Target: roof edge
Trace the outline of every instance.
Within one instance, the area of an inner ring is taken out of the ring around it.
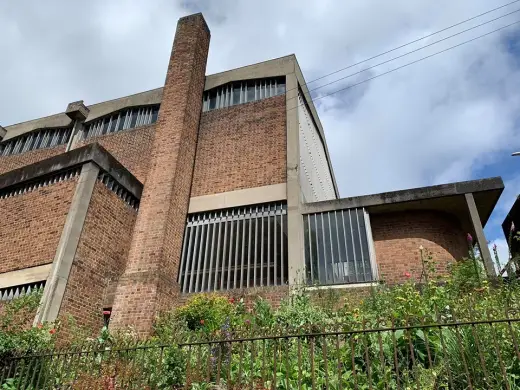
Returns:
[[[137,199],[141,198],[143,188],[143,184],[114,157],[105,149],[97,143],[93,143],[50,158],[10,171],[0,175],[0,190],[34,180],[41,177],[49,175],[91,162],[95,163],[101,170],[109,175]]]
[[[479,193],[489,191],[498,191],[502,192],[504,188],[504,184],[501,177],[492,177],[483,179],[459,182],[423,187],[353,197],[303,204],[302,209],[303,214],[361,207],[376,206],[386,204],[392,204],[431,199],[451,196],[462,195],[469,193]]]

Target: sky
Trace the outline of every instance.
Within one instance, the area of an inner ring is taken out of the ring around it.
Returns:
[[[385,2],[378,0],[262,0],[169,0],[122,0],[78,2],[51,0],[40,2],[20,0],[0,2],[0,124],[4,126],[64,111],[68,102],[84,100],[87,105],[163,86],[177,19],[190,13],[203,12],[212,33],[207,74],[214,73],[295,53],[311,90],[323,86],[312,93],[324,128],[341,197],[346,197],[502,175],[506,188],[485,230],[491,246],[496,243],[503,257],[507,246],[499,226],[520,191],[520,157],[510,157],[511,153],[520,149],[520,23],[391,73],[342,91],[336,91],[520,20],[520,1],[393,52],[316,81],[311,81],[505,4],[511,1],[471,0],[396,0]],[[435,44],[438,40],[511,12],[508,16]],[[429,44],[425,49],[379,66],[375,65]]]

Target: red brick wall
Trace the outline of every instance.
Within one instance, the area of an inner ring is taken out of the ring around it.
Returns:
[[[193,180],[192,197],[286,182],[286,109],[285,94],[259,101],[211,111],[203,113],[201,120]]]
[[[74,260],[61,309],[60,315],[69,314],[73,315],[79,325],[88,327],[96,331],[103,325],[102,316],[103,305],[110,282],[116,282],[124,271],[137,212],[125,203],[115,194],[98,181],[95,186]]]
[[[0,157],[0,174],[31,164],[35,163],[65,152],[66,147],[65,145],[61,145],[56,147],[51,148],[39,149],[20,154],[13,155]]]
[[[144,183],[149,166],[155,128],[155,124],[144,126],[137,128],[95,137],[80,141],[77,145],[76,148],[92,143],[97,142],[102,146],[110,153],[136,177],[140,181]]]
[[[0,228],[0,273],[52,263],[76,186],[77,178],[73,178],[60,182],[25,193],[0,200],[1,219]]]
[[[207,26],[201,14],[197,14],[179,19],[167,74],[155,134],[152,155],[128,258],[128,264],[117,288],[114,303],[114,313],[110,324],[114,328],[123,328],[132,324],[142,336],[152,331],[153,313],[172,305],[179,291],[176,280],[188,207],[201,110],[206,66],[210,36]]]
[[[462,231],[459,221],[453,216],[449,214],[435,211],[416,211],[410,212],[370,215],[373,238],[375,245],[376,258],[380,274],[385,281],[391,284],[408,280],[404,273],[409,272],[414,280],[418,280],[421,274],[422,266],[419,247],[423,246],[425,250],[432,252],[433,260],[436,264],[437,273],[445,274],[448,264],[468,255],[468,247],[466,241],[466,233]]]

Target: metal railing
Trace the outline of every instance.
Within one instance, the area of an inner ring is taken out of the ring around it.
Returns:
[[[13,357],[0,361],[0,384],[10,389],[251,389],[520,389],[520,354],[518,340],[520,318],[507,318],[400,326],[395,323],[363,324],[360,329],[352,330],[341,329],[321,331],[312,326],[292,333],[256,337],[251,334],[247,337],[199,341],[168,345],[132,345],[124,348],[84,349],[50,352]]]

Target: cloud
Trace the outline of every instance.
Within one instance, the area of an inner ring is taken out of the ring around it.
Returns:
[[[351,2],[298,0],[253,2],[228,0],[188,0],[173,2],[167,0],[92,2],[81,3],[53,0],[42,3],[23,1],[0,3],[0,54],[0,124],[6,125],[62,111],[70,101],[82,99],[89,104],[157,87],[163,84],[176,22],[181,15],[203,11],[211,30],[212,38],[207,71],[213,73],[289,54],[295,53],[308,81],[478,14],[498,5],[482,0],[396,1],[356,0]],[[518,28],[510,28],[348,90],[316,101],[325,130],[341,195],[349,196],[471,179],[482,173],[499,176],[503,167],[498,163],[503,155],[520,148],[518,117],[520,102],[520,77],[518,55]],[[404,58],[318,90],[318,94],[326,94],[472,38],[518,19],[519,15],[513,15]],[[498,12],[359,66],[311,84],[313,88],[513,10],[507,7]],[[498,219],[494,217],[495,233]]]

